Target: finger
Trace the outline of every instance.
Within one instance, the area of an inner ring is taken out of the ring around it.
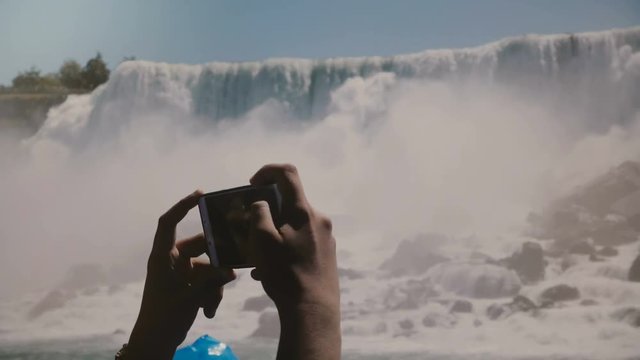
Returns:
[[[200,289],[210,286],[218,287],[222,286],[236,278],[236,275],[233,269],[223,268],[216,268],[212,267],[207,259],[191,259],[192,267],[191,274],[189,279],[193,286]]]
[[[309,207],[298,172],[295,166],[288,164],[271,164],[263,166],[250,180],[251,185],[263,185],[276,183],[282,196],[282,210],[288,221],[292,222],[297,226],[308,222],[309,212]]]
[[[153,250],[157,252],[162,252],[169,251],[174,246],[175,240],[175,230],[177,225],[186,215],[191,209],[197,205],[199,199],[202,194],[201,190],[197,190],[178,202],[159,218],[157,231],[154,241]]]
[[[270,210],[269,205],[266,201],[258,201],[251,204],[250,211],[250,228],[249,239],[251,243],[251,248],[255,249],[259,251],[266,242],[282,242],[282,239],[273,221]]]
[[[206,244],[203,233],[181,240],[176,243],[176,248],[178,249],[180,256],[187,257],[185,258],[197,257],[206,252]]]
[[[224,288],[212,286],[213,287],[206,287],[205,291],[202,304],[203,312],[206,317],[210,319],[214,317],[223,297]]]

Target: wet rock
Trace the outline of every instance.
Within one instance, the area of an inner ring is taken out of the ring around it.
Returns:
[[[526,297],[522,295],[517,295],[508,306],[514,311],[527,312],[532,311],[537,309],[536,305],[533,301]]]
[[[280,325],[279,318],[277,312],[270,311],[266,311],[260,315],[258,323],[258,327],[251,335],[251,337],[255,337],[270,338],[277,339],[280,334]]]
[[[628,275],[628,280],[634,282],[640,282],[640,255],[638,255],[631,265]]]
[[[531,283],[539,281],[544,278],[545,268],[546,264],[544,258],[543,250],[541,245],[535,242],[528,241],[524,243],[520,249],[508,258],[501,260],[505,265],[516,272],[523,283]]]
[[[517,295],[510,303],[502,304],[493,304],[488,307],[486,312],[487,316],[490,320],[496,320],[501,318],[505,318],[517,312],[535,312],[538,308],[534,302],[528,298],[521,295]]]
[[[617,256],[619,253],[617,249],[611,246],[605,246],[603,247],[597,251],[597,255],[603,256],[606,257],[610,257]]]
[[[640,327],[640,308],[632,307],[628,307],[626,308],[620,309],[613,312],[611,316],[616,320],[625,322],[634,327]]]
[[[487,309],[486,313],[488,318],[492,320],[495,320],[499,318],[503,315],[507,313],[507,308],[505,305],[497,304],[491,304]]]
[[[589,261],[594,262],[603,262],[604,260],[604,259],[598,256],[594,253],[594,254],[589,255]]]
[[[422,321],[422,326],[429,328],[436,328],[434,327],[443,328],[450,328],[454,326],[457,322],[456,318],[449,314],[443,314],[435,312],[431,312],[426,314]]]
[[[361,272],[352,269],[344,268],[338,268],[338,274],[340,278],[344,278],[350,280],[355,280],[359,279],[364,278],[364,274]]]
[[[427,279],[446,290],[454,293],[459,296],[469,298],[498,298],[512,296],[518,293],[521,287],[520,281],[515,272],[506,268],[500,266],[489,264],[459,263],[443,263],[435,266],[427,272]]]
[[[574,287],[564,284],[560,284],[551,287],[544,290],[540,296],[540,301],[550,301],[554,303],[558,302],[575,300],[579,298],[580,294],[578,288]]]
[[[591,245],[588,241],[584,240],[579,240],[570,245],[567,251],[572,254],[587,255],[593,255],[597,252],[596,251],[593,245]]]
[[[245,300],[242,310],[246,311],[250,311],[261,312],[267,308],[275,306],[272,300],[266,295],[262,295],[255,297],[251,297]]]
[[[451,314],[452,313],[471,313],[473,310],[473,306],[471,302],[467,300],[462,299],[458,299],[453,302],[453,303],[450,309]]]
[[[32,320],[40,316],[46,312],[61,308],[65,306],[67,302],[75,298],[77,294],[73,291],[65,290],[61,289],[57,289],[50,292],[41,300],[33,306],[30,310],[27,315],[28,319]]]
[[[415,327],[414,326],[413,322],[409,319],[404,319],[400,321],[399,320],[398,325],[399,327],[404,330],[411,330]]]
[[[394,286],[388,291],[383,300],[384,307],[388,310],[399,310],[416,309],[426,304],[428,300],[439,295],[437,291],[434,289],[432,284],[425,280],[419,280],[411,279],[403,283]]]
[[[590,238],[598,245],[606,245],[613,246],[636,241],[640,232],[640,170],[640,163],[628,161],[622,164],[601,176],[578,188],[569,195],[555,201],[543,212],[529,218],[532,229],[531,234],[542,239],[555,239],[557,245],[567,249],[574,241]]]
[[[598,302],[592,299],[585,299],[580,302],[581,307],[582,306],[593,306],[598,305]]]
[[[405,239],[400,242],[394,254],[380,265],[380,269],[390,276],[417,275],[424,274],[428,269],[437,264],[447,261],[447,258],[434,252],[434,248],[441,243],[448,241],[446,236],[438,234],[423,234],[411,239]]]

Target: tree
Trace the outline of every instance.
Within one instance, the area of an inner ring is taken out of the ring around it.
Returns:
[[[82,68],[80,64],[74,60],[67,60],[62,65],[59,70],[59,77],[61,84],[65,87],[69,89],[80,89],[83,87]]]
[[[20,73],[12,80],[12,84],[15,89],[25,90],[29,90],[33,91],[38,89],[41,83],[41,79],[40,72],[36,67],[33,66],[28,70]]]
[[[82,78],[84,87],[89,90],[92,90],[104,83],[109,79],[110,72],[102,58],[102,56],[99,51],[96,56],[88,61],[82,71]]]

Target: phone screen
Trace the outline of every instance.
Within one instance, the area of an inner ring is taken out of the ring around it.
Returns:
[[[199,205],[208,252],[213,267],[220,267],[241,268],[254,266],[249,259],[250,247],[249,249],[250,207],[252,203],[262,200],[268,202],[275,224],[279,217],[281,202],[279,193],[275,184],[263,186],[247,186],[206,194],[201,197]]]

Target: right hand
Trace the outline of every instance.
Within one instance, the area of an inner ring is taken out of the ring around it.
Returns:
[[[251,185],[263,185],[276,183],[282,196],[281,226],[277,229],[270,214],[268,203],[261,201],[252,204],[250,242],[256,267],[251,274],[253,278],[261,281],[266,292],[273,300],[282,316],[282,312],[306,305],[318,306],[339,317],[339,285],[338,281],[335,240],[332,234],[332,225],[330,220],[313,209],[307,200],[296,168],[290,164],[280,165],[271,164],[263,167],[250,179]]]

